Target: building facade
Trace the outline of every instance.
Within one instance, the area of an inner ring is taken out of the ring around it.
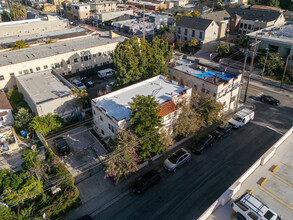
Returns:
[[[179,109],[178,105],[183,98],[189,99],[191,95],[191,88],[178,86],[177,83],[173,83],[166,80],[165,77],[159,75],[127,87],[115,91],[99,97],[92,99],[92,105],[94,128],[97,133],[102,137],[115,137],[120,129],[127,129],[130,125],[129,121],[131,113],[129,109],[129,104],[136,95],[142,95],[146,96],[150,95],[154,96],[159,103],[158,107],[160,116],[162,117],[163,129],[171,131],[174,124],[175,123],[179,113]]]
[[[226,72],[222,72],[199,65],[191,61],[182,59],[169,64],[169,69],[170,79],[178,82],[182,86],[187,86],[192,88],[193,93],[200,95],[201,97],[210,96],[214,97],[216,100],[224,105],[224,112],[230,112],[236,110],[239,101],[239,97],[241,90],[241,84],[242,74],[235,74]]]
[[[93,15],[97,18],[98,22],[99,23],[110,20],[117,18],[124,15],[133,15],[133,10],[116,10],[118,11],[110,12],[102,12],[96,13]]]
[[[12,109],[13,111],[11,104],[10,104],[4,91],[0,90],[0,127],[9,126],[7,125],[12,125],[14,121],[13,116]]]
[[[66,7],[66,15],[69,20],[84,20],[90,16],[90,5],[85,3],[81,4],[77,3],[79,4],[68,4]]]
[[[54,16],[49,16],[48,14],[48,16],[44,18],[30,19],[26,20],[14,21],[0,23],[0,39],[3,38],[21,36],[25,36],[29,35],[38,34],[41,32],[49,32],[61,30],[68,29],[69,25],[69,23],[67,19],[62,18]]]
[[[100,36],[82,37],[75,39],[68,39],[65,41],[32,47],[0,53],[0,89],[9,88],[13,87],[15,84],[15,76],[23,75],[46,70],[51,70],[53,69],[61,75],[70,75],[81,71],[108,64],[112,62],[111,55],[119,42],[122,42],[126,37],[121,36],[111,32],[103,32]]]
[[[97,1],[99,2],[90,3],[90,9],[93,13],[96,12],[107,12],[116,11],[117,7],[117,6],[116,2],[108,1]]]

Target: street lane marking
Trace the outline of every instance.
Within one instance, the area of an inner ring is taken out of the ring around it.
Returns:
[[[275,176],[272,174],[270,172],[270,176],[271,174],[272,176],[285,184],[290,187],[293,188],[292,185],[291,187],[292,183],[291,185],[287,183],[284,179],[284,182],[280,176],[281,179],[280,179],[276,176]]]
[[[248,88],[254,90],[258,92],[262,92],[263,91],[250,87]]]
[[[267,126],[265,127],[269,129],[270,129],[281,135],[284,135],[284,133],[280,132],[277,130],[271,127]]]
[[[293,169],[293,167],[290,166],[282,162],[279,163],[281,163],[289,168]]]
[[[285,201],[276,195],[265,187],[261,186],[262,188],[277,198],[281,201],[293,208],[293,205],[290,204]]]
[[[293,212],[293,209],[290,208],[275,198],[273,197],[268,193],[259,187],[258,186],[259,190],[260,190],[272,198],[276,201],[281,204],[288,209]]]

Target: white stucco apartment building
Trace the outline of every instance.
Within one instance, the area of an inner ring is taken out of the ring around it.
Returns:
[[[4,91],[0,90],[0,127],[9,126],[7,125],[12,125],[12,124],[14,120],[13,118],[12,107],[7,98],[6,93],[5,95]]]
[[[82,37],[75,39],[67,39],[61,42],[42,45],[20,49],[18,50],[8,51],[0,53],[0,89],[7,89],[12,87],[16,84],[15,79],[16,76],[28,74],[45,70],[49,70],[53,69],[61,75],[70,75],[84,70],[91,69],[95,67],[107,64],[112,62],[111,55],[115,49],[117,44],[127,38],[111,32],[103,32],[98,35]]]
[[[135,84],[96,98],[92,99],[92,105],[94,128],[97,133],[102,137],[106,137],[110,136],[115,137],[119,129],[125,129],[130,126],[129,122],[131,113],[129,109],[129,104],[136,95],[142,95],[147,96],[152,94],[159,103],[158,107],[159,111],[159,114],[162,118],[163,128],[167,130],[171,129],[177,118],[179,109],[178,104],[182,98],[187,98],[191,96],[191,88],[178,86],[178,83],[167,81],[164,76],[159,75]]]

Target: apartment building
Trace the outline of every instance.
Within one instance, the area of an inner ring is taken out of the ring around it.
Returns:
[[[7,89],[13,87],[15,84],[15,78],[16,76],[28,74],[41,71],[54,69],[61,75],[71,75],[79,72],[85,70],[111,63],[112,61],[111,55],[118,43],[124,41],[125,37],[116,34],[112,32],[104,32],[99,35],[82,37],[75,39],[69,39],[55,43],[42,45],[16,50],[4,52],[0,53],[0,89]]]
[[[132,2],[127,2],[132,5],[133,5],[138,8],[144,8],[150,10],[157,11],[161,9],[162,10],[166,10],[167,8],[167,4],[163,3],[157,3],[142,1],[130,1]]]
[[[192,88],[193,93],[200,95],[201,97],[210,96],[214,97],[218,101],[224,105],[224,111],[227,112],[234,111],[237,107],[239,101],[239,97],[241,90],[241,84],[242,74],[237,74],[226,72],[220,71],[202,66],[192,61],[184,59],[179,60],[169,64],[169,69],[170,79],[178,82],[182,86],[186,86]]]
[[[93,13],[96,12],[107,12],[116,11],[117,9],[117,4],[116,2],[108,1],[98,1],[96,2],[90,3],[90,9]]]
[[[102,137],[115,137],[119,129],[127,129],[130,125],[129,121],[131,113],[129,109],[129,104],[136,95],[142,95],[147,96],[152,94],[159,103],[158,107],[159,114],[162,118],[163,128],[171,131],[176,120],[179,114],[179,108],[178,103],[184,98],[190,98],[192,90],[188,86],[181,87],[176,83],[167,81],[164,76],[159,75],[124,88],[115,91],[99,97],[92,99],[92,105],[94,128],[97,133]]]
[[[67,4],[66,9],[66,15],[69,20],[83,20],[89,17],[90,15],[90,11],[91,9],[89,4],[83,3],[79,3],[75,4]]]
[[[99,23],[110,20],[117,18],[124,15],[133,15],[133,10],[116,10],[118,11],[108,12],[102,12],[96,13],[93,15],[97,18],[98,22]]]
[[[183,16],[180,20],[180,21],[176,23],[176,38],[188,41],[192,39],[196,39],[202,44],[212,41],[215,41],[218,37],[219,27],[216,22],[213,21],[213,20],[198,18]]]
[[[13,118],[12,107],[9,101],[8,100],[6,95],[4,91],[0,90],[0,127],[9,126],[7,125],[12,125],[14,120]]]
[[[42,33],[55,31],[67,29],[69,27],[68,20],[66,19],[55,16],[50,16],[48,15],[47,17],[34,19],[30,19],[17,21],[13,21],[0,23],[0,39],[3,38],[14,37],[19,36],[24,36]]]

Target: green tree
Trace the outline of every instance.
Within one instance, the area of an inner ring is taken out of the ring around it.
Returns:
[[[16,41],[12,46],[11,44],[12,50],[14,50],[20,49],[28,47],[23,40],[20,40]]]
[[[200,16],[200,13],[197,11],[193,11],[191,14],[191,16],[196,18]]]
[[[164,32],[166,33],[162,34],[162,39],[170,44],[173,44],[175,42],[175,38],[174,34],[169,32]]]
[[[277,53],[270,53],[266,62],[265,70],[264,74],[266,75],[273,76],[282,76],[284,68],[284,62],[281,57],[279,57]],[[259,59],[258,64],[259,69],[264,67],[265,60],[265,56],[263,56]]]
[[[77,100],[79,105],[83,107],[81,108],[85,108],[89,102],[88,95],[87,91],[84,89],[77,89],[73,88],[70,90],[70,94],[73,95],[77,95]]]
[[[189,17],[193,17],[192,16],[189,12],[185,11],[184,10],[183,16]]]
[[[194,39],[190,39],[192,40],[188,41],[187,45],[192,48],[192,52],[194,55],[194,50],[197,45],[198,47],[198,40]]]
[[[54,130],[56,130],[62,127],[62,120],[58,115],[48,114],[44,116],[35,116],[32,121],[31,120],[30,127],[31,129],[36,131],[43,135],[45,135]]]
[[[152,154],[157,154],[163,151],[162,147],[160,143],[160,139],[159,128],[162,126],[161,117],[158,115],[159,111],[157,108],[158,104],[154,96],[140,96],[138,95],[132,99],[134,100],[129,104],[131,113],[130,119],[130,123],[133,127],[139,138],[144,139],[139,143],[141,143],[141,147],[138,151],[139,156],[145,159]]]
[[[10,13],[5,10],[4,9],[2,16],[2,21],[7,22],[7,21],[11,21],[12,19]]]
[[[174,127],[175,134],[185,137],[196,132],[204,125],[204,121],[203,120],[200,116],[198,112],[190,105],[190,103],[185,100],[183,100],[181,106],[180,113],[176,123]]]
[[[113,155],[110,160],[108,160],[105,164],[105,168],[106,176],[104,177],[111,177],[118,183],[121,178],[126,177],[131,173],[137,171],[139,159],[137,155],[136,150],[138,148],[140,148],[137,141],[137,137],[134,133],[129,130],[120,130],[118,133],[117,140],[118,138],[118,143],[116,149],[118,153]]]
[[[249,44],[250,40],[248,36],[244,36],[240,37],[239,43],[239,47],[242,48],[248,48],[249,46]]]
[[[179,22],[183,16],[184,15],[179,15],[177,14],[175,18],[176,22]]]
[[[217,52],[219,52],[221,57],[226,56],[228,56],[230,54],[231,50],[230,45],[225,43],[222,43],[218,45],[216,51]]]
[[[18,20],[22,20],[26,19],[27,15],[27,13],[25,7],[20,4],[13,4],[10,9],[10,12],[12,20],[16,21]]]
[[[178,47],[180,52],[181,52],[182,47],[184,47],[186,43],[187,42],[181,39],[177,39],[176,42],[176,43]]]
[[[27,130],[29,129],[29,125],[33,118],[31,114],[30,114],[28,109],[22,108],[21,107],[15,115],[15,119],[13,125],[13,126],[17,132],[21,131],[22,130]]]
[[[171,11],[172,16],[177,17],[175,16],[179,13],[174,7]]]
[[[279,7],[280,6],[280,2],[277,0],[269,0],[267,4],[268,6],[275,7]]]

